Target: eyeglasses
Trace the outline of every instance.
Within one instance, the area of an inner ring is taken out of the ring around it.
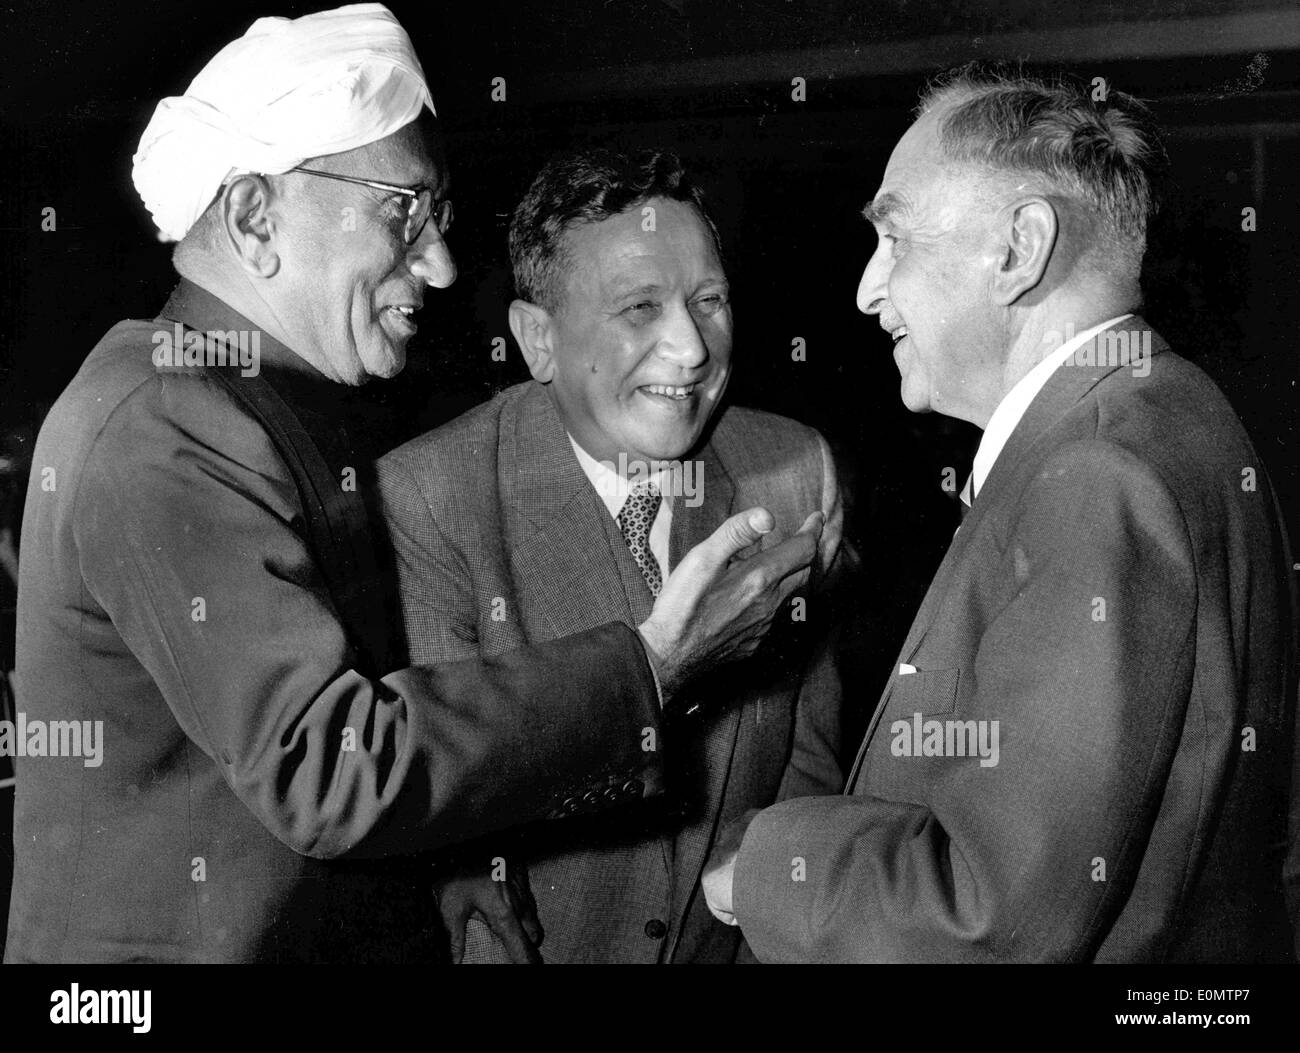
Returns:
[[[435,217],[435,224],[440,234],[445,235],[451,226],[453,218],[452,202],[448,199],[434,199],[433,188],[427,186],[403,187],[380,182],[300,167],[295,167],[291,171],[369,187],[410,198],[404,231],[404,240],[407,245],[413,244],[419,237],[431,216]]]

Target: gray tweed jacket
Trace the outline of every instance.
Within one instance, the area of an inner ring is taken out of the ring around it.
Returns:
[[[668,806],[642,805],[539,829],[503,855],[527,862],[545,936],[541,951],[548,962],[731,961],[738,951],[738,933],[711,919],[697,885],[715,831],[746,810],[798,795],[838,792],[843,784],[838,755],[840,687],[827,637],[829,613],[815,594],[796,606],[756,658],[717,671],[691,688],[700,710],[667,726]],[[433,662],[498,655],[527,642],[550,640],[616,619],[634,627],[649,615],[653,599],[614,521],[577,461],[545,387],[528,381],[389,454],[377,468],[385,518],[392,538],[411,660]],[[760,503],[774,514],[778,528],[762,542],[764,548],[788,536],[816,509],[828,513],[818,576],[828,573],[839,549],[841,513],[834,469],[825,441],[810,428],[767,413],[731,408],[720,413],[706,445],[694,457],[701,463],[703,501],[692,507],[680,498],[673,503],[670,567],[731,514]],[[503,954],[485,925],[471,922],[466,961],[502,960]]]

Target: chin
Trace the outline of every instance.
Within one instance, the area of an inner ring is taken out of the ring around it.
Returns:
[[[405,349],[396,349],[375,359],[370,359],[363,362],[365,374],[361,382],[369,378],[390,379],[398,375],[404,368],[406,361]]]
[[[687,433],[644,435],[639,437],[638,447],[646,459],[655,460],[679,460],[689,453],[698,439],[698,432],[694,430]]]
[[[927,413],[933,409],[927,393],[923,391],[917,391],[910,388],[905,379],[901,387],[901,400],[908,411],[915,413]]]

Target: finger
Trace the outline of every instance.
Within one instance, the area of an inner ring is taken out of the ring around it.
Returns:
[[[461,964],[463,960],[466,940],[465,935],[468,916],[460,916],[446,922],[449,936],[449,949],[452,964]]]
[[[473,909],[464,897],[455,883],[451,882],[446,886],[435,890],[435,903],[443,922],[443,926],[447,934],[449,955],[453,964],[460,964],[464,956],[466,926]]]
[[[542,959],[532,940],[528,937],[513,911],[509,909],[503,909],[487,919],[490,927],[503,944],[512,963],[520,964],[542,964]]]
[[[544,932],[537,914],[537,905],[526,876],[521,877],[517,867],[514,878],[510,884],[510,896],[516,915],[531,942],[536,945],[540,945],[544,937]]]
[[[810,514],[801,526],[797,532],[799,534],[810,533],[819,539],[825,524],[826,518],[824,513],[820,510]]]
[[[759,506],[732,516],[721,524],[712,535],[691,551],[710,565],[723,566],[737,553],[757,541],[775,527],[775,521],[770,512]]]
[[[749,558],[742,565],[746,572],[760,570],[773,581],[778,581],[808,567],[816,556],[820,534],[820,523],[809,526],[814,518],[820,519],[821,513],[815,513],[798,533],[766,551]]]
[[[541,943],[543,935],[543,930],[536,913],[536,906],[530,895],[517,891],[511,894],[511,903],[515,917],[521,926],[530,942],[536,945]]]

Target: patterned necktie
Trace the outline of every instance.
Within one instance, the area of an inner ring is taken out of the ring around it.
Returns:
[[[617,525],[653,596],[658,597],[662,586],[662,571],[649,546],[649,533],[660,507],[661,493],[653,483],[641,483],[631,488],[622,509],[617,518]]]

